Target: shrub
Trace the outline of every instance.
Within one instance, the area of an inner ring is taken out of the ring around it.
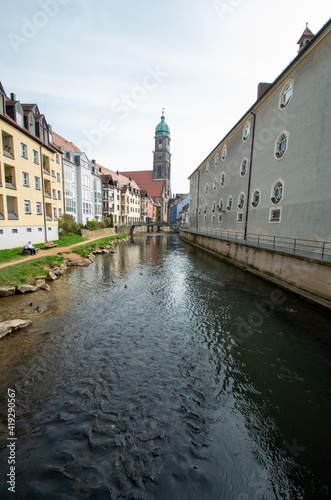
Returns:
[[[58,218],[58,220],[59,232],[63,234],[75,233],[80,235],[81,233],[80,229],[80,225],[73,220],[72,216],[68,214],[64,214],[63,216]]]

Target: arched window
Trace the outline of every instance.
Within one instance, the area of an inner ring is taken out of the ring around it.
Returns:
[[[224,203],[222,197],[219,202],[219,204],[217,208],[219,212],[224,212]]]
[[[252,199],[251,203],[254,208],[255,208],[259,205],[260,201],[260,191],[257,189],[253,192]]]
[[[224,171],[221,175],[220,182],[220,186],[223,187],[225,183],[225,174]]]
[[[221,159],[224,160],[225,160],[227,153],[227,145],[225,144],[222,149]]]
[[[281,200],[283,196],[283,184],[281,181],[277,181],[274,185],[272,189],[272,191],[271,202],[274,204],[278,204]]]
[[[216,190],[217,186],[217,180],[215,177],[213,184],[213,190]]]
[[[215,213],[216,209],[216,203],[217,202],[213,201],[212,206],[212,212]]]
[[[243,209],[245,202],[245,197],[244,193],[240,193],[240,194],[238,198],[238,205],[237,205],[239,210]]]
[[[231,195],[228,197],[227,204],[227,210],[230,211],[231,211],[233,203],[233,199]]]
[[[291,99],[293,92],[293,84],[292,80],[291,80],[287,82],[283,88],[280,98],[280,108],[283,109],[285,108]]]
[[[248,166],[248,162],[247,158],[244,158],[241,163],[240,168],[240,174],[242,177],[246,174]]]
[[[214,166],[217,167],[219,160],[219,155],[217,152],[214,159]]]
[[[246,141],[248,139],[250,132],[250,125],[251,127],[249,120],[245,125],[243,129],[243,138],[242,136],[243,141]]]
[[[209,171],[209,160],[206,165],[206,173],[210,172]]]
[[[275,154],[276,158],[279,159],[283,157],[287,148],[288,144],[288,135],[286,132],[282,132],[282,133],[279,137],[276,143],[276,147]]]
[[[209,193],[208,192],[208,183],[206,183],[205,188],[205,194]]]

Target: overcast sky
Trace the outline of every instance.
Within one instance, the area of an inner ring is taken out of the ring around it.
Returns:
[[[12,91],[22,103],[37,103],[55,132],[74,143],[100,164],[113,170],[152,170],[155,126],[159,123],[163,106],[171,132],[172,172],[172,193],[189,192],[187,178],[255,101],[257,85],[261,81],[272,82],[297,54],[297,43],[307,23],[314,35],[330,18],[329,0],[189,0],[38,0],[12,0],[1,5],[0,79],[8,96]]]

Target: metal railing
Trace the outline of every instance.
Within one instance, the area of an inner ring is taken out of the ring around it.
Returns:
[[[244,237],[244,232],[238,232],[230,230],[222,230],[214,228],[203,228],[198,231],[189,229],[188,231],[192,233],[210,236],[224,240],[238,242],[253,246],[280,251],[293,255],[297,255],[327,261],[331,261],[331,242],[328,242],[316,240],[308,240],[288,237],[272,236],[260,234],[250,233],[247,234],[246,239]]]

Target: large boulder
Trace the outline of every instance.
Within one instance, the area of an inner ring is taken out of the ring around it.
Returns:
[[[57,276],[51,271],[49,271],[48,275],[47,280],[52,281],[56,280],[57,278]]]
[[[0,297],[3,297],[13,295],[15,294],[15,287],[0,287]]]
[[[2,322],[0,324],[0,339],[14,331],[25,328],[29,327],[32,323],[28,320],[24,320],[16,319],[18,320],[13,320]]]
[[[16,288],[16,292],[19,293],[23,294],[26,293],[35,292],[37,289],[37,287],[33,285],[25,284],[27,285],[20,285]]]

